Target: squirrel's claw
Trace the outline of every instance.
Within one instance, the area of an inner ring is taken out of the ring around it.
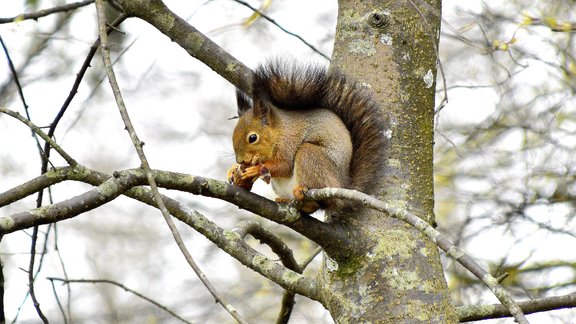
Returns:
[[[293,191],[294,199],[300,201],[304,200],[305,196],[305,194],[308,190],[308,188],[307,187],[298,185],[293,188]]]
[[[314,212],[320,208],[319,204],[316,201],[307,199],[305,201],[305,194],[309,188],[304,186],[297,185],[293,189],[294,200],[296,204],[296,208],[301,211],[309,214]]]

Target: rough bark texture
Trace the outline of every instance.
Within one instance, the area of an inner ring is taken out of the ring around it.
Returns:
[[[436,70],[436,54],[434,43],[438,41],[440,22],[440,1],[415,2],[407,1],[370,1],[340,0],[335,46],[332,64],[350,75],[354,76],[374,90],[383,107],[383,113],[390,123],[390,128],[385,134],[389,139],[388,146],[381,152],[387,156],[386,176],[382,180],[381,199],[399,208],[405,208],[433,224],[433,179],[432,169],[434,90]],[[446,285],[437,247],[407,224],[374,212],[366,212],[356,216],[345,225],[353,236],[367,238],[371,242],[364,251],[359,251],[345,260],[332,260],[326,257],[320,279],[322,283],[324,303],[337,323],[382,322],[394,323],[405,322],[458,322]]]

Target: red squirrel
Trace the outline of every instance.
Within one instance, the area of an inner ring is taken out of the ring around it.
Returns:
[[[260,65],[254,72],[252,100],[238,89],[237,98],[239,120],[233,132],[233,144],[237,163],[227,172],[230,182],[250,190],[253,182],[259,178],[271,184],[280,201],[296,200],[299,209],[306,212],[312,212],[319,208],[344,208],[345,202],[334,200],[324,202],[304,201],[304,194],[307,190],[327,187],[350,188],[369,194],[376,193],[383,170],[385,159],[382,149],[386,143],[386,126],[380,107],[367,89],[335,69],[328,70],[317,66],[303,66],[279,60]]]

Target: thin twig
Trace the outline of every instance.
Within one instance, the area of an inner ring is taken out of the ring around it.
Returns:
[[[244,1],[240,0],[232,0],[249,8],[262,17],[280,29],[284,32],[298,39],[315,52],[323,57],[329,61],[331,60],[328,56],[321,52],[312,45],[305,40],[300,36],[287,30],[276,22],[276,21],[271,18],[256,8],[252,6],[248,3]]]
[[[27,296],[29,295],[32,299],[34,307],[39,316],[44,323],[48,323],[48,321],[41,309],[35,294],[34,285],[35,276],[34,271],[36,244],[38,232],[38,226],[34,226],[31,242],[31,253],[28,270],[28,278],[29,290]],[[19,80],[18,74],[12,60],[7,47],[0,35],[0,42],[8,62],[9,67],[18,90],[19,95],[29,122],[31,119],[29,112],[29,107],[26,101],[23,90]],[[43,163],[49,162],[44,154],[39,140],[34,130],[31,130],[32,137],[35,139],[36,144],[40,158]],[[42,202],[41,195],[38,196],[37,203],[38,208]],[[37,271],[40,271],[42,263],[41,261]],[[23,120],[27,119],[22,118]]]
[[[153,175],[143,150],[143,143],[139,139],[132,124],[119,88],[111,62],[106,29],[106,20],[104,6],[104,0],[96,0],[96,6],[98,17],[99,32],[101,43],[101,50],[105,67],[109,81],[124,123],[137,152],[141,162],[157,204],[162,213],[166,222],[169,227],[176,242],[184,256],[190,265],[203,283],[216,300],[240,323],[248,323],[230,304],[226,302],[207,278],[197,265],[188,251],[165,205],[159,192]]]
[[[444,236],[422,219],[404,209],[393,207],[369,195],[353,190],[336,188],[313,189],[307,192],[307,196],[316,200],[320,200],[328,198],[338,198],[349,199],[360,203],[369,208],[382,212],[406,222],[413,226],[430,239],[440,248],[471,272],[487,286],[500,301],[510,312],[519,324],[526,324],[528,323],[522,311],[518,305],[504,288],[498,283],[496,279]]]
[[[100,38],[98,38],[92,45],[76,77],[72,87],[68,95],[59,111],[50,125],[48,136],[52,137],[59,122],[65,113],[71,102],[75,96],[78,90],[80,84],[87,70],[90,66],[90,63],[98,49],[100,45]],[[106,32],[109,33],[114,30],[118,26],[127,18],[127,15],[122,13],[113,21],[107,29]],[[45,146],[45,150],[48,157],[49,155],[49,148]],[[91,0],[92,2],[95,0]]]
[[[106,74],[99,75],[98,80],[92,84],[92,88],[89,94],[87,94],[84,98],[81,106],[71,122],[61,135],[63,140],[69,131],[75,127],[80,120],[92,101],[91,99],[96,96],[101,85],[106,79]],[[91,47],[89,52],[83,64],[81,69],[78,73],[73,86],[66,100],[61,109],[61,111],[67,109],[67,102],[71,101],[77,92],[78,87],[88,67],[90,67],[90,62],[100,45],[100,39],[98,37]],[[115,65],[121,58],[132,46],[136,42],[137,38],[136,38],[117,55],[113,65]],[[115,21],[110,24],[110,26],[119,26],[119,24],[129,16],[123,13],[117,17]],[[109,27],[109,31],[116,30]],[[50,125],[54,124],[54,122]]]
[[[0,43],[2,47],[6,57],[8,64],[10,70],[15,84],[17,88],[19,96],[21,101],[28,120],[32,120],[31,119],[29,111],[29,107],[26,101],[23,90],[18,75],[18,73],[14,65],[10,55],[8,49],[1,36],[0,37]],[[35,140],[42,160],[44,160],[44,156],[40,142],[37,136],[35,136],[34,131],[30,131]]]
[[[54,235],[54,249],[57,254],[60,265],[65,278],[68,279],[68,275],[64,261],[58,244],[59,240],[58,231],[58,223],[53,223]],[[66,321],[67,318],[71,322],[73,322],[71,314],[71,289],[69,285],[67,287],[67,292],[68,294],[66,302],[66,312],[63,311],[63,315]]]
[[[50,278],[48,278],[50,281],[53,293],[55,298],[57,302],[57,304],[60,310],[65,324],[69,323],[65,312],[59,297],[58,296],[53,280],[50,280]]]
[[[11,110],[0,106],[0,112],[8,115],[15,118],[28,126],[33,132],[39,136],[50,145],[50,147],[54,148],[70,166],[74,166],[78,163],[69,155],[51,138],[47,135],[37,126],[28,119],[25,118],[17,112]]]
[[[31,298],[38,315],[45,324],[48,324],[48,320],[43,313],[40,307],[40,305],[36,297],[34,289],[34,267],[36,251],[36,243],[38,232],[39,227],[35,226],[33,229],[32,239],[30,252],[30,256],[29,267],[27,273],[28,274],[29,292]]]
[[[29,295],[32,297],[35,307],[41,318],[45,321],[34,293],[34,282],[41,271],[45,255],[48,235],[51,227],[48,227],[48,230],[45,235],[44,246],[36,271],[30,276],[31,280],[29,282],[29,293],[24,297],[23,304]],[[25,99],[22,85],[19,80],[18,73],[12,62],[6,46],[1,38],[0,39],[1,43],[6,55],[10,69],[26,114],[28,122],[31,118],[28,105]],[[31,129],[32,135],[35,139],[41,162],[41,174],[45,173],[48,167],[51,163],[49,159],[49,152],[44,151],[36,134],[38,132]],[[55,28],[51,34],[53,34],[64,26],[71,14],[66,14],[63,18],[59,18]],[[35,252],[36,248],[37,237],[39,232],[37,227],[35,227],[31,239],[31,250]],[[36,206],[39,207],[43,204],[43,189],[37,193]],[[37,50],[32,52],[28,59],[24,65],[25,66],[32,60],[29,60],[42,50]],[[34,269],[35,258],[31,257],[30,262],[29,269]],[[52,203],[52,197],[50,189],[48,189],[50,203]],[[14,323],[17,319],[21,308],[19,308],[17,313],[14,319]],[[50,146],[47,141],[44,146],[49,150]],[[47,43],[48,37],[41,43]],[[36,48],[45,48],[41,45]]]
[[[94,0],[79,1],[81,2],[72,3],[41,10],[34,12],[21,14],[17,16],[6,18],[0,18],[0,24],[16,22],[27,20],[31,19],[36,20],[39,18],[44,17],[50,15],[54,13],[65,12],[79,8],[90,4],[94,2]]]
[[[305,260],[299,265],[300,269],[304,270],[316,257],[323,250],[322,247],[318,246],[306,260]]]
[[[118,287],[126,291],[135,295],[140,298],[145,300],[151,303],[161,309],[165,311],[176,318],[185,323],[193,323],[183,318],[173,311],[167,307],[152,299],[134,290],[129,288],[122,284],[111,280],[103,279],[65,279],[53,277],[46,278],[51,281],[58,281],[62,282],[68,286],[71,283],[93,283],[91,284],[100,283],[105,283],[113,285]]]
[[[18,53],[24,55],[21,59],[22,62],[16,70],[19,75],[26,71],[26,69],[30,67],[35,58],[48,49],[53,35],[55,35],[65,27],[69,20],[71,15],[69,14],[65,14],[57,17],[55,24],[52,29],[42,34],[45,36],[33,41],[29,50],[24,53]],[[10,80],[9,80],[0,86],[0,98],[7,101],[14,92],[10,87]]]

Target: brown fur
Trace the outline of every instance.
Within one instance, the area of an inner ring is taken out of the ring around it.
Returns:
[[[386,140],[384,133],[386,126],[378,104],[367,91],[336,70],[327,71],[323,68],[312,66],[299,66],[281,61],[276,61],[260,66],[255,72],[252,103],[243,93],[238,92],[238,99],[240,119],[234,133],[234,147],[238,163],[257,165],[271,174],[272,180],[295,176],[294,195],[300,195],[303,188],[342,187],[355,189],[370,194],[375,193],[383,171],[384,156],[381,152]],[[259,134],[256,143],[249,143],[248,137],[253,133]],[[346,143],[346,138],[351,138],[351,148]]]

